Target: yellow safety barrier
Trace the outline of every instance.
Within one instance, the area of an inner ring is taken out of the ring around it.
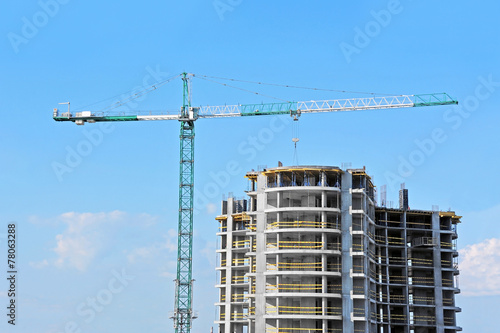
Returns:
[[[404,223],[401,221],[385,220],[377,220],[380,222],[395,224],[399,224],[397,225]]]
[[[453,244],[448,242],[445,242],[441,241],[440,244],[441,244],[441,248],[452,248],[453,246]]]
[[[233,312],[232,314],[231,312],[231,320],[239,320],[246,319],[246,318],[248,315],[248,313]]]
[[[379,272],[373,271],[375,270],[370,269],[370,277],[375,280],[378,281],[385,281],[387,280],[387,276],[384,274]]]
[[[364,273],[364,266],[360,265],[353,265],[353,273]]]
[[[250,247],[250,240],[241,240],[239,241],[234,241],[233,244],[233,248],[243,248]]]
[[[385,314],[380,315],[379,313],[371,312],[371,319],[380,322],[386,321],[388,320],[388,316],[389,315]]]
[[[392,322],[403,323],[407,322],[407,316],[403,314],[392,314],[391,312],[390,317]]]
[[[266,314],[293,314],[316,315],[323,315],[323,307],[319,307],[285,306],[266,306]],[[341,315],[341,307],[325,307],[325,315]]]
[[[281,241],[277,243],[267,243],[267,248],[270,249],[319,249],[323,248],[323,243],[321,242],[309,241]]]
[[[391,276],[393,275],[389,276],[389,283],[396,283],[402,284],[400,283],[406,284],[407,280],[407,277],[405,276]]]
[[[404,245],[404,239],[400,237],[386,236],[388,237],[381,235],[375,235],[370,232],[368,232],[369,237],[371,237],[377,244],[381,244],[400,245]]]
[[[267,285],[265,290],[270,291],[297,291],[299,292],[304,291],[309,292],[313,290],[314,291],[321,291],[322,289],[322,284],[300,284],[295,283],[297,284],[287,284]]]
[[[389,264],[392,265],[406,265],[404,264],[408,261],[404,258],[400,257],[389,257]]]
[[[455,318],[451,317],[444,317],[444,324],[448,326],[454,326],[456,325],[455,320]]]
[[[232,280],[232,284],[242,284],[247,283],[249,282],[247,277],[243,276],[233,276]]]
[[[434,297],[415,296],[412,296],[413,303],[415,304],[419,304],[434,305],[435,300]]]
[[[328,293],[341,293],[342,289],[342,286],[339,284],[336,285],[330,284],[326,287],[328,287]]]
[[[384,314],[380,315],[381,314],[377,315],[376,320],[379,322],[387,322],[388,320],[388,315]]]
[[[267,228],[268,229],[296,228],[319,228],[340,229],[340,223],[338,224],[331,222],[327,222],[305,221],[279,221],[277,222],[268,223]]]
[[[442,281],[443,286],[449,287],[453,287],[454,285],[454,281],[453,279],[449,279],[443,278]]]
[[[414,315],[413,318],[413,322],[416,323],[420,323],[424,322],[428,324],[434,324],[435,322],[435,316],[418,316]]]
[[[377,294],[375,295],[370,295],[370,297],[371,299],[376,300],[382,302],[388,302],[388,296],[385,294]]]
[[[443,305],[447,306],[451,306],[455,305],[453,303],[453,298],[443,298]]]
[[[416,296],[410,294],[410,304],[419,304],[434,305],[435,301],[434,297]],[[377,300],[387,300],[388,295],[384,293],[377,292],[372,290],[369,290],[370,298]],[[406,303],[406,297],[403,295],[390,295],[390,303],[395,303],[402,304]],[[443,299],[443,304],[451,305],[453,300],[454,299],[448,298]],[[362,288],[361,286],[357,288]]]
[[[302,332],[309,333],[318,332],[325,333],[324,329],[318,328],[266,328],[266,333],[287,333]],[[328,329],[327,328],[326,333],[341,333],[343,329]]]
[[[339,263],[328,263],[327,266],[327,271],[330,272],[338,272],[340,273],[341,268],[341,264]]]
[[[449,260],[441,259],[441,265],[444,266],[451,266],[452,262],[453,261]]]
[[[232,302],[241,302],[246,301],[247,297],[247,294],[233,294],[232,297]]]
[[[406,223],[407,227],[417,229],[432,229],[431,223],[423,222],[411,222],[407,221]]]
[[[390,315],[391,317],[392,318],[400,320],[406,320],[407,316],[404,314],[392,314]]]
[[[319,270],[323,269],[322,262],[302,263],[295,263],[279,262],[276,264],[272,264],[268,263],[267,266],[267,270]]]
[[[356,317],[364,317],[365,315],[365,309],[363,308],[354,308],[353,311],[353,316]]]
[[[353,251],[356,252],[362,252],[364,248],[363,244],[352,244]]]
[[[364,294],[364,290],[365,290],[363,286],[353,286],[353,294],[356,295],[362,295]]]
[[[249,265],[250,261],[249,258],[239,258],[237,259],[233,259],[232,264],[234,265],[232,266]]]
[[[408,258],[410,264],[411,261],[411,265],[429,266],[433,266],[433,259],[419,258]]]
[[[411,280],[411,284],[432,285],[434,284],[434,278],[432,277],[428,277],[412,276],[414,277],[409,277],[409,280]]]
[[[390,295],[390,303],[394,303],[399,304],[406,303],[406,297],[403,295]]]

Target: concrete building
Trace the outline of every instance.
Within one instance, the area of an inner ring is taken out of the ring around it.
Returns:
[[[222,213],[215,218],[220,224],[218,234],[218,281],[216,287],[220,290],[216,323],[221,333],[275,333],[352,332],[417,333],[424,332],[449,333],[461,331],[456,322],[456,314],[461,309],[455,306],[455,296],[459,291],[456,280],[458,275],[456,241],[457,237],[456,228],[461,219],[452,212],[430,211],[408,209],[408,190],[401,190],[400,208],[396,209],[376,205],[374,185],[364,169],[352,169],[342,170],[337,167],[301,166],[271,168],[245,174],[251,184],[247,199],[239,200],[230,197],[222,202]]]

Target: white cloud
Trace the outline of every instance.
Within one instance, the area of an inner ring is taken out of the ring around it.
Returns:
[[[135,248],[127,254],[127,258],[130,263],[135,263],[139,261],[151,260],[152,259],[156,260],[169,253],[176,252],[177,248],[176,241],[177,235],[174,229],[170,229],[167,234],[163,236],[164,240],[161,242],[155,242],[148,246]]]
[[[44,260],[37,262],[29,262],[29,265],[34,268],[39,269],[43,268],[49,265],[49,264],[48,260],[44,259]]]
[[[84,213],[68,212],[60,215],[58,219],[67,225],[66,229],[60,234],[56,235],[57,246],[53,250],[58,256],[54,263],[58,267],[72,267],[84,272],[104,245],[105,229],[112,223],[124,218],[125,213],[117,211],[107,213],[103,212],[99,213]]]
[[[61,214],[56,220],[66,226],[62,233],[55,235],[56,245],[52,250],[58,257],[49,261],[46,259],[41,262],[31,264],[36,268],[41,268],[50,263],[60,268],[70,267],[75,268],[80,271],[85,271],[91,264],[105,249],[110,248],[122,230],[128,230],[151,226],[156,223],[157,218],[146,214],[141,214],[132,216],[122,211],[111,211],[113,212],[85,213],[69,212]],[[137,234],[141,230],[135,230]]]
[[[217,206],[216,205],[212,203],[208,203],[206,206],[206,213],[210,215],[215,213],[217,209]]]
[[[479,243],[467,246],[459,251],[461,256],[460,271],[461,272],[460,279],[461,288],[463,295],[468,296],[500,295],[500,238],[491,238]]]
[[[128,263],[137,265],[146,264],[150,267],[153,265],[157,266],[159,270],[159,276],[170,278],[176,278],[177,252],[177,232],[173,229],[169,229],[167,233],[162,236],[163,240],[154,242],[150,245],[141,247],[136,247],[130,251],[126,251]]]
[[[115,221],[122,220],[126,215],[126,213],[119,211],[113,211],[108,213],[104,212],[96,213],[84,213],[68,212],[60,215],[60,220],[68,224],[68,233],[80,233],[92,226],[96,224],[110,223]]]
[[[176,268],[176,261],[167,261],[166,264],[165,268],[160,274],[161,277],[163,277],[171,279],[176,278],[177,274],[176,273],[177,266]]]
[[[206,259],[210,266],[214,267],[216,266],[215,261],[216,247],[216,243],[214,242],[207,242],[204,248],[200,250],[200,252]]]
[[[58,254],[58,258],[55,262],[56,266],[61,267],[67,265],[72,266],[83,272],[90,263],[93,260],[101,245],[97,242],[92,240],[88,237],[83,235],[79,236],[71,234],[60,234],[56,236],[57,242],[57,247],[53,250]]]

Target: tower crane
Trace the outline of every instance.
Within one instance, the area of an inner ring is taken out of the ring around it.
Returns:
[[[78,125],[99,122],[176,120],[180,122],[180,155],[179,188],[178,237],[177,272],[175,281],[174,328],[176,333],[190,333],[194,317],[192,299],[193,290],[192,267],[193,217],[194,171],[194,155],[195,121],[201,119],[231,117],[278,115],[288,114],[296,119],[302,114],[308,113],[354,111],[418,107],[459,104],[446,93],[422,94],[342,99],[301,101],[294,102],[270,103],[191,107],[190,80],[196,75],[182,72],[183,90],[183,103],[178,114],[150,113],[142,114],[138,112],[130,114],[126,114],[119,112],[98,112],[86,111],[71,113],[68,106],[68,111],[60,113],[58,109],[54,109],[53,116],[54,121],[74,122]]]

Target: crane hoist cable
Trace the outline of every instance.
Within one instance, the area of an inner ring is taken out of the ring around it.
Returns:
[[[234,86],[224,83],[213,80],[210,79],[204,76],[193,76],[195,77],[203,80],[212,82],[224,86],[243,91],[247,92],[261,96],[273,99],[282,101],[283,102],[290,102],[286,100],[268,95],[263,94],[255,91],[253,91],[239,87]]]
[[[168,78],[163,81],[159,81],[148,87],[132,95],[135,89],[113,96],[99,101],[76,108],[75,112],[81,111],[91,106],[116,98],[121,97],[125,95],[127,98],[123,100],[118,101],[98,111],[105,111],[103,110],[109,111],[125,104],[132,100],[144,95],[155,90],[161,86],[167,83],[172,81],[181,76],[180,74],[173,76]],[[120,104],[115,107],[111,108],[113,106],[117,104]]]
[[[321,88],[309,87],[289,85],[280,84],[272,83],[268,83],[257,81],[240,80],[238,79],[219,77],[213,76],[201,75],[197,74],[196,77],[201,78],[208,78],[226,80],[236,82],[249,83],[263,85],[282,87],[288,88],[301,89],[309,90],[324,91],[334,92],[347,93],[361,94],[374,95],[388,95],[402,96],[402,95],[386,93],[368,92],[353,91],[345,90],[341,90]]]
[[[151,92],[155,90],[161,86],[167,83],[172,81],[177,78],[181,75],[177,75],[170,78],[160,82],[154,84],[134,94],[129,96],[125,99],[120,101],[118,101],[99,111],[102,111],[107,112],[117,108],[131,101]]]
[[[292,130],[292,141],[294,144],[294,148],[293,161],[294,165],[299,165],[298,154],[297,148],[297,144],[299,141],[299,135],[300,137],[299,130],[299,119],[296,115],[293,119]]]

